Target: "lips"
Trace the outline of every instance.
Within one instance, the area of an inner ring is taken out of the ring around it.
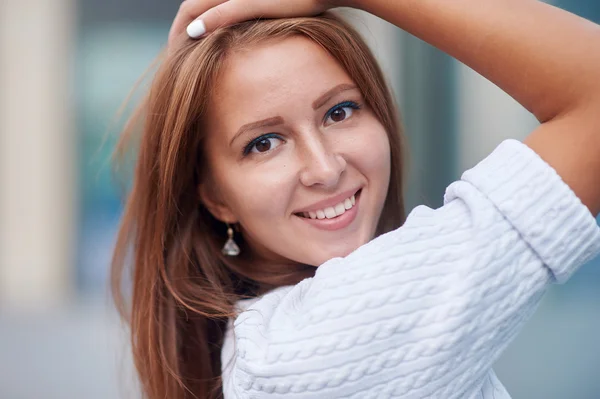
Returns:
[[[313,219],[332,219],[342,215],[352,208],[356,203],[356,199],[354,193],[353,195],[343,200],[332,206],[319,209],[313,211],[303,212],[302,215],[303,217]]]
[[[345,199],[351,200],[350,201],[353,206],[351,197],[357,195],[362,189],[362,187],[357,187],[357,188],[349,190],[344,191],[337,195],[314,203],[308,206],[293,211],[294,214],[302,217],[305,213],[307,218],[311,217],[310,216],[310,212],[317,213],[317,211],[321,211],[325,212],[325,208],[334,208],[340,204],[345,207]]]
[[[362,190],[358,190],[355,194],[351,194],[347,197],[333,197],[339,202],[335,203],[332,199],[317,204],[332,204],[323,208],[297,213],[295,214],[300,220],[319,230],[332,231],[342,230],[351,225],[357,216],[360,203],[361,194]]]

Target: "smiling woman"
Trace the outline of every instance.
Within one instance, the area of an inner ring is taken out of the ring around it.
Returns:
[[[239,225],[240,234],[248,244],[245,250],[257,259],[269,259],[317,266],[336,256],[345,256],[374,237],[387,194],[390,177],[390,148],[388,136],[398,143],[399,131],[391,125],[387,131],[363,97],[362,92],[337,60],[321,46],[306,37],[296,36],[243,47],[243,51],[233,51],[228,57],[212,96],[203,128],[207,132],[205,156],[212,178],[200,184],[201,200],[208,210],[222,222]],[[342,202],[360,192],[354,211],[346,213]],[[304,218],[302,213],[312,211],[322,218]],[[403,204],[397,203],[393,207],[400,210]],[[372,92],[373,88],[365,88],[364,92]],[[394,181],[394,186],[400,186],[402,182]],[[339,216],[334,210],[338,204]]]
[[[376,236],[399,227],[404,221],[401,127],[392,97],[377,64],[365,43],[351,27],[335,16],[328,14],[317,17],[249,22],[221,29],[201,41],[184,41],[172,49],[158,71],[148,97],[139,114],[145,119],[134,185],[128,201],[114,261],[114,287],[118,287],[128,245],[135,245],[132,327],[134,352],[140,376],[152,397],[184,398],[186,388],[203,398],[209,396],[209,390],[219,389],[220,359],[223,325],[237,313],[233,305],[242,297],[254,297],[279,286],[294,284],[314,274],[316,267],[335,257],[344,257]],[[228,226],[235,226],[234,240],[241,250],[239,256],[231,257],[221,254]],[[126,146],[133,131],[127,133],[121,145]]]
[[[335,2],[307,0],[185,0],[173,27],[171,46],[139,114],[144,123],[133,188],[127,203],[114,260],[115,295],[120,303],[121,275],[129,249],[133,251],[133,294],[130,319],[134,357],[145,394],[149,399],[220,398],[510,398],[491,367],[535,309],[550,283],[566,281],[580,266],[600,252],[600,231],[593,216],[600,212],[598,108],[600,104],[600,28],[534,0],[433,0],[419,1],[353,0],[344,4],[362,7],[393,22],[454,55],[497,83],[536,115],[541,124],[524,143],[509,139],[447,189],[442,208],[417,207],[405,221],[402,192],[402,142],[398,116],[378,65],[359,35],[331,13],[313,16]],[[201,40],[177,37],[177,29],[204,11],[188,30]],[[242,21],[261,16],[296,18]]]

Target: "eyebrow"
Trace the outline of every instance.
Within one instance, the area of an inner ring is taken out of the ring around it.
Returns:
[[[284,118],[277,116],[246,124],[239,128],[238,130],[232,138],[230,144],[230,147],[238,137],[249,131],[260,128],[277,126],[284,124]],[[325,92],[321,95],[313,102],[312,106],[315,110],[326,104],[330,99],[343,92],[357,89],[357,85],[346,83],[342,83]]]
[[[327,103],[330,99],[339,94],[346,91],[353,90],[357,89],[356,85],[347,83],[343,83],[327,91],[314,101],[312,106],[315,110],[321,107]]]
[[[282,125],[284,122],[284,118],[277,116],[246,124],[240,127],[230,142],[230,145],[241,135],[249,131],[260,128],[277,126],[278,125]]]

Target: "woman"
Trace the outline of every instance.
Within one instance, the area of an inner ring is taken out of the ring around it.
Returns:
[[[268,398],[272,397],[323,398],[509,398],[490,368],[530,315],[550,282],[564,282],[579,266],[600,252],[600,231],[593,217],[600,211],[600,116],[600,29],[593,24],[534,0],[426,0],[412,1],[360,0],[335,2],[258,0],[230,1],[189,0],[184,2],[172,28],[169,52],[138,115],[144,122],[133,189],[128,201],[114,261],[115,292],[122,286],[119,278],[128,250],[133,249],[132,338],[134,357],[145,394],[150,398]],[[436,210],[418,206],[405,221],[402,211],[401,139],[392,101],[377,65],[357,34],[332,15],[316,15],[335,5],[357,7],[378,15],[453,55],[498,84],[534,114],[542,123],[523,144],[512,139],[501,144],[492,154],[447,189],[444,206]],[[303,17],[292,19],[254,21],[229,26],[256,17]],[[185,30],[200,41],[194,42],[181,33]]]

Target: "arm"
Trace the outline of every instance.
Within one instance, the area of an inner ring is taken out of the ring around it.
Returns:
[[[316,14],[336,5],[356,7],[377,15],[457,58],[499,86],[535,115],[542,124],[524,142],[553,167],[595,216],[600,212],[600,138],[600,26],[537,0],[329,0],[299,0],[291,1],[269,0],[185,0],[173,25],[171,41],[198,15],[208,31],[219,26],[257,17],[287,17]]]
[[[434,210],[421,206],[414,210],[400,229],[377,238],[344,259],[334,259],[319,267],[315,276],[293,287],[285,287],[266,295],[235,321],[236,359],[228,387],[240,398],[373,398],[392,397],[415,398],[467,398],[478,392],[489,370],[532,313],[549,283],[553,281],[563,282],[582,264],[600,251],[600,230],[588,210],[554,171],[526,146],[513,140],[499,146],[491,155],[447,189],[444,207]]]
[[[360,8],[387,19],[403,29],[455,57],[500,87],[536,116],[542,124],[524,141],[555,169],[595,216],[600,212],[600,111],[600,26],[537,0],[406,0],[398,1],[376,0],[350,0]]]

